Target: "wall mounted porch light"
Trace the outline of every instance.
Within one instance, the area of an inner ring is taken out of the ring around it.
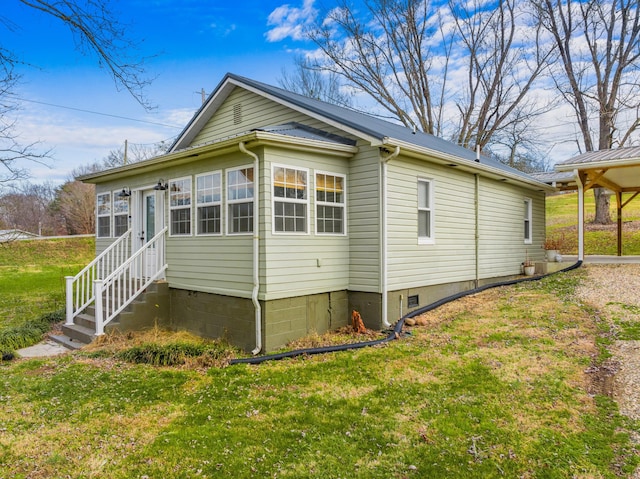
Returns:
[[[130,188],[128,188],[124,187],[121,192],[119,192],[117,196],[120,198],[126,198],[131,196],[131,192]]]
[[[165,181],[163,184],[164,179],[159,179],[157,185],[155,185],[153,189],[157,191],[164,191],[168,189],[168,185]]]

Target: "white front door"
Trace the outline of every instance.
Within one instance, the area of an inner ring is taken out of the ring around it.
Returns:
[[[163,227],[164,220],[163,215],[162,200],[164,191],[145,190],[140,193],[139,199],[141,200],[137,209],[138,219],[135,223],[137,226],[138,247],[144,247]],[[155,247],[150,247],[145,254],[142,276],[149,276],[154,271],[158,253]]]

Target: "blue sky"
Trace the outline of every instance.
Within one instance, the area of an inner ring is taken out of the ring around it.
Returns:
[[[146,92],[149,100],[158,107],[152,112],[145,111],[127,91],[118,91],[110,76],[98,67],[96,59],[76,51],[73,35],[56,20],[14,1],[4,2],[1,17],[14,23],[11,33],[3,32],[2,46],[27,64],[18,68],[23,78],[15,94],[22,100],[16,129],[23,143],[41,141],[41,148],[53,148],[50,168],[31,163],[22,165],[30,170],[34,182],[49,180],[58,183],[67,179],[73,168],[102,159],[112,150],[121,147],[126,139],[131,143],[146,144],[168,139],[177,134],[201,103],[200,89],[209,93],[228,71],[276,85],[284,67],[292,71],[295,53],[308,46],[299,37],[299,28],[316,13],[311,0],[293,0],[288,3],[278,0],[227,2],[192,0],[122,0],[111,2],[112,8],[128,27],[130,38],[139,45],[139,54],[150,58],[147,62],[148,74],[156,79]],[[139,120],[135,121],[106,115],[111,115]],[[100,115],[77,110],[85,110],[104,114]]]

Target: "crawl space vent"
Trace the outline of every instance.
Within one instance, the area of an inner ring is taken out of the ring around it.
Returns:
[[[408,296],[407,301],[408,299],[408,304],[406,305],[410,308],[413,308],[418,306],[419,304],[419,297],[418,295],[414,295],[412,296]]]

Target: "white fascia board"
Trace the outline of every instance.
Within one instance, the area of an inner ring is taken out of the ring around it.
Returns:
[[[189,122],[180,134],[169,153],[181,150],[187,146],[180,145],[188,145],[202,129],[229,95],[235,86],[232,79],[227,79],[221,87],[202,105],[200,109]]]

